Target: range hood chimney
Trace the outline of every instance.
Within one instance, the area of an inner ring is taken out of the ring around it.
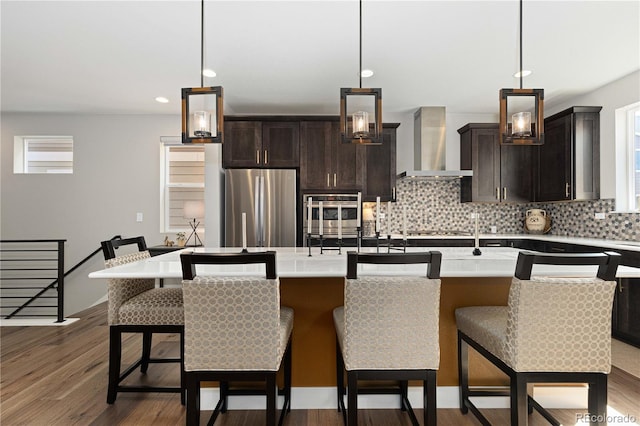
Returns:
[[[414,114],[414,170],[404,172],[398,175],[398,178],[446,178],[453,179],[465,176],[472,176],[472,170],[446,170],[446,107],[437,106],[435,107],[421,107]]]

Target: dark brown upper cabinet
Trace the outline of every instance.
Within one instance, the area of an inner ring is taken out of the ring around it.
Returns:
[[[340,129],[338,121],[301,121],[300,126],[301,131],[300,146],[300,185],[302,191],[335,192],[347,191],[349,192],[362,191],[364,178],[365,147],[355,144],[342,144],[340,138]]]
[[[363,201],[375,201],[377,196],[381,196],[381,201],[395,201],[396,194],[396,130],[400,123],[383,123],[383,136],[382,145],[377,145],[365,146],[366,152],[366,174],[365,183],[363,191]]]
[[[545,144],[536,148],[536,201],[587,200],[600,198],[600,140],[599,113],[602,107],[572,107],[549,117],[545,119]]]
[[[473,176],[462,178],[461,185],[461,202],[526,202],[533,201],[533,181],[534,171],[533,166],[534,146],[520,145],[500,145],[499,123],[470,123],[459,129],[461,145],[460,150],[460,165],[462,170],[473,170]]]
[[[225,124],[225,141],[223,145],[223,168],[297,168],[299,164],[299,148],[300,124],[296,121],[233,121],[227,117]]]

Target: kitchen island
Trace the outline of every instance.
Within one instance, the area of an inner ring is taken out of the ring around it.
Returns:
[[[277,272],[281,280],[281,303],[295,310],[293,338],[293,387],[325,389],[326,403],[320,407],[335,405],[333,394],[326,389],[335,387],[335,334],[332,317],[332,309],[343,304],[343,286],[346,273],[346,249],[340,254],[334,251],[322,254],[315,247],[310,258],[306,248],[274,248],[277,252]],[[442,252],[440,320],[440,342],[441,358],[438,379],[438,387],[456,387],[458,383],[456,353],[456,331],[454,311],[457,307],[483,305],[505,305],[519,250],[507,247],[482,247],[482,256],[473,256],[469,247],[428,248]],[[151,258],[138,262],[91,273],[90,278],[182,278],[178,251]],[[508,379],[482,358],[471,356],[473,376],[471,382],[475,385],[506,384]],[[359,274],[425,274],[425,265],[359,265]],[[198,274],[221,274],[225,275],[264,274],[264,266],[236,265],[225,266],[203,265],[198,270]],[[595,268],[573,267],[562,269],[549,265],[539,265],[534,268],[533,275],[595,275]],[[619,277],[640,277],[640,269],[621,266],[618,272]],[[234,248],[196,248],[196,252],[239,252]],[[426,248],[410,247],[408,251],[425,251]],[[448,393],[455,399],[456,391],[451,388]],[[375,252],[375,248],[365,248],[361,251]],[[296,403],[294,388],[294,407],[302,407]],[[262,249],[249,249],[256,252]]]

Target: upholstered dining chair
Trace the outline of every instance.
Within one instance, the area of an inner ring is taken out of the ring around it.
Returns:
[[[120,279],[113,278],[108,281],[109,364],[107,402],[112,405],[115,401],[118,392],[173,392],[181,394],[181,403],[185,402],[183,358],[183,327],[184,322],[182,288],[155,288],[155,279],[138,279],[134,278]],[[101,243],[107,269],[113,267],[149,258],[144,236],[131,238],[102,241]],[[165,363],[169,362],[180,363],[180,387],[156,386],[143,386],[121,385],[122,381],[127,377],[139,366],[142,373],[146,373],[150,363]],[[180,341],[180,356],[176,358],[151,358],[152,337],[154,333],[165,333],[178,334]],[[121,372],[122,333],[142,333],[142,355],[138,360]],[[137,252],[116,256],[116,249],[130,245],[137,245]]]
[[[200,382],[205,381],[217,381],[220,385],[220,398],[208,423],[212,425],[220,413],[227,412],[229,395],[266,395],[266,424],[271,426],[276,424],[276,374],[284,362],[284,401],[278,423],[282,424],[284,417],[290,410],[291,386],[291,336],[293,325],[293,309],[286,307],[281,307],[279,281],[276,274],[276,251],[244,253],[181,253],[185,316],[185,368],[187,392],[187,425],[199,425],[200,407]],[[196,266],[204,264],[264,264],[266,277],[255,274],[236,276],[200,275],[196,273]],[[247,382],[264,382],[264,389],[252,390],[230,387],[230,382]]]
[[[470,409],[483,425],[491,425],[469,398],[488,396],[510,396],[511,426],[527,425],[529,412],[535,409],[552,424],[560,424],[537,402],[527,394],[527,386],[536,383],[588,383],[588,409],[592,419],[591,424],[606,425],[607,377],[611,367],[611,316],[615,284],[614,280],[621,256],[616,253],[570,254],[555,254],[520,252],[517,261],[515,276],[512,280],[507,306],[481,306],[458,308],[455,312],[458,334],[458,368],[460,384],[460,408],[465,415]],[[469,388],[468,349],[469,345],[510,377],[510,386],[507,392],[491,390],[474,390]],[[535,264],[564,265],[598,265],[597,273],[594,277],[574,278],[531,276]]]
[[[441,252],[433,251],[421,253],[398,253],[370,254],[351,252],[347,253],[347,276],[344,293],[344,306],[334,309],[333,315],[337,341],[336,352],[338,410],[342,412],[345,423],[350,426],[358,425],[357,394],[376,393],[394,393],[400,395],[401,408],[407,411],[414,426],[419,424],[408,398],[408,380],[420,380],[423,384],[424,424],[436,425],[436,378],[439,365],[439,321]],[[383,276],[362,274],[358,276],[358,264],[426,264],[426,274]],[[364,380],[400,381],[398,388],[372,389],[360,387],[358,382]],[[344,385],[344,369],[347,376],[347,392]],[[348,411],[344,404],[345,392],[348,400]]]

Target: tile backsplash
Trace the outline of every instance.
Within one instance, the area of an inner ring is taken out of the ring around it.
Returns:
[[[391,226],[391,233],[401,233],[403,228],[403,215],[406,215],[406,231],[417,230],[460,231],[473,233],[475,219],[471,219],[471,213],[479,212],[480,233],[489,233],[494,225],[498,234],[513,234],[524,233],[524,223],[526,211],[533,208],[544,209],[551,218],[551,230],[548,235],[556,235],[619,240],[640,241],[640,213],[609,213],[615,208],[615,202],[611,199],[588,201],[545,203],[460,203],[460,179],[453,180],[398,180],[397,185],[397,201],[392,203]],[[386,234],[389,228],[386,218],[381,220],[381,233]],[[605,219],[595,219],[595,213],[606,213]],[[381,212],[386,214],[387,203],[382,203]]]

